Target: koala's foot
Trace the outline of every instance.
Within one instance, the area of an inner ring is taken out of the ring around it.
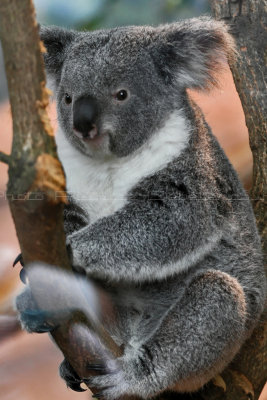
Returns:
[[[27,310],[21,313],[20,316],[20,321],[24,329],[25,329],[29,332],[42,333],[50,332],[56,328],[54,325],[46,321],[51,319],[51,315],[49,312],[36,309],[37,310]]]
[[[22,328],[26,330],[31,333],[32,332],[40,333],[49,332],[56,328],[57,326],[53,321],[53,316],[51,312],[44,310],[40,310],[37,305],[33,298],[32,294],[28,286],[21,294],[17,296],[15,305],[18,312],[19,318]]]

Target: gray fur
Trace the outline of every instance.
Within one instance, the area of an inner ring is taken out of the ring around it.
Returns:
[[[117,311],[116,325],[107,324],[107,328],[118,344],[126,346],[124,356],[117,360],[105,359],[109,373],[101,376],[92,377],[90,383],[101,391],[106,399],[114,399],[128,393],[145,398],[150,397],[168,388],[180,391],[192,391],[198,389],[226,366],[233,358],[254,327],[263,309],[266,287],[259,238],[252,209],[249,200],[225,154],[212,134],[197,106],[187,98],[186,87],[206,88],[215,83],[215,76],[221,66],[234,52],[233,42],[224,24],[205,17],[158,27],[128,27],[92,32],[67,32],[58,28],[42,28],[41,36],[47,48],[45,59],[48,74],[56,88],[57,104],[61,132],[66,139],[67,153],[81,160],[80,176],[75,178],[83,193],[95,178],[93,174],[87,180],[87,162],[95,168],[97,183],[109,188],[106,209],[110,201],[110,210],[103,214],[91,213],[103,199],[81,201],[76,192],[71,194],[74,202],[65,213],[67,242],[71,249],[74,269],[86,272],[88,277],[98,282],[110,295]],[[177,111],[183,128],[176,133],[184,138],[175,156],[169,148],[171,158],[157,168],[141,166],[144,170],[143,178],[140,171],[130,170],[125,186],[135,173],[139,178],[127,192],[122,202],[116,199],[115,185],[105,186],[101,179],[112,179],[134,157],[138,160],[153,146],[159,132],[163,141],[170,117]],[[95,125],[104,138],[99,146],[94,147],[73,135],[72,106],[82,96],[90,96],[95,99],[98,109]],[[59,141],[59,150],[71,190],[75,163],[65,157]],[[125,88],[130,95],[122,104],[114,100],[114,93]],[[64,104],[64,93],[72,95],[72,104]]]

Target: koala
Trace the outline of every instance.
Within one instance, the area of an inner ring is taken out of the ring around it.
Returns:
[[[263,310],[266,288],[260,242],[250,201],[234,170],[206,122],[201,111],[188,95],[187,89],[208,89],[214,85],[222,68],[235,53],[234,42],[224,23],[203,17],[157,26],[134,26],[88,32],[77,32],[55,27],[41,27],[41,38],[47,50],[44,56],[45,67],[56,96],[59,127],[56,138],[59,156],[66,172],[69,201],[64,214],[67,245],[70,250],[73,269],[99,285],[109,295],[116,314],[115,323],[108,318],[105,327],[118,345],[124,348],[124,354],[115,360],[108,356],[102,363],[87,366],[95,374],[85,382],[98,389],[98,396],[112,400],[128,394],[147,399],[164,391],[191,392],[199,389],[231,362],[255,326]],[[41,332],[37,320],[27,319],[26,308],[33,307],[28,288],[17,299],[17,308],[26,330]],[[60,371],[68,386],[79,392],[82,380],[66,360],[61,364]]]

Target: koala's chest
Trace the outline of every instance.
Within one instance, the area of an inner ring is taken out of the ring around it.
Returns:
[[[188,131],[184,119],[178,114],[173,114],[161,129],[146,143],[135,152],[125,157],[112,157],[101,160],[89,157],[82,154],[68,143],[63,131],[59,130],[56,138],[57,142],[59,155],[65,170],[67,178],[67,190],[75,200],[88,214],[91,224],[99,219],[114,213],[124,206],[127,201],[128,193],[147,176],[151,176],[155,174],[163,168],[171,161],[176,158],[186,145],[188,136]]]
[[[131,174],[129,170],[130,166],[125,163],[115,166],[108,163],[103,164],[88,160],[86,165],[82,164],[81,159],[72,160],[72,164],[65,167],[67,178],[67,187],[68,191],[79,205],[87,212],[91,223],[99,219],[112,214],[124,206],[127,200],[127,194],[135,184],[141,177],[142,173],[136,174]]]

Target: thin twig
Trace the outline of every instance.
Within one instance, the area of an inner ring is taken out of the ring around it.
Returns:
[[[0,151],[0,162],[2,162],[8,165],[10,161],[10,157],[9,155],[5,153]]]

